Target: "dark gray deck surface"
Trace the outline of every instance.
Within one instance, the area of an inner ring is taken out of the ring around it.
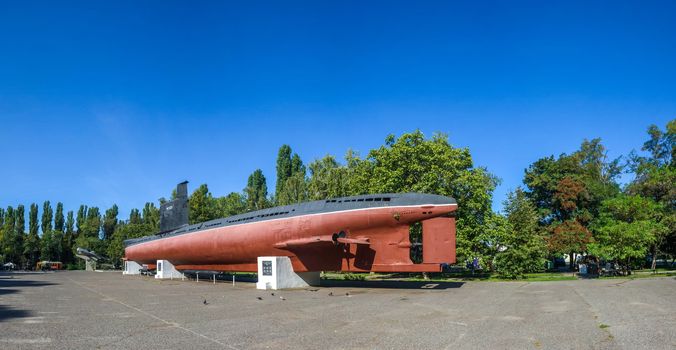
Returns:
[[[256,290],[253,283],[238,283],[235,288],[226,283],[159,281],[146,277],[123,277],[120,273],[104,272],[62,271],[57,273],[0,275],[0,349],[353,349],[676,349],[676,278],[663,278],[630,280],[590,280],[524,283],[518,282],[481,282],[436,284],[416,283],[360,283],[349,285],[322,287],[317,291],[297,290],[271,293]]]

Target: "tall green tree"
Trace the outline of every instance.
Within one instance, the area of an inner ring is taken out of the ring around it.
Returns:
[[[307,185],[307,181],[304,173],[298,172],[286,179],[283,190],[279,193],[279,197],[277,197],[277,205],[285,205],[299,203],[305,201],[307,201],[308,197]]]
[[[232,192],[226,196],[217,198],[217,204],[218,212],[220,217],[225,217],[235,215],[246,212],[247,203],[245,198],[240,193]]]
[[[61,255],[63,263],[74,263],[73,248],[75,242],[75,235],[74,224],[75,226],[74,211],[68,211],[66,217],[64,236],[62,246]]]
[[[151,202],[146,202],[143,209],[143,217],[142,219],[145,224],[152,228],[154,232],[158,232],[159,228],[160,213],[158,208]]]
[[[15,210],[12,206],[8,206],[6,211],[3,225],[2,230],[2,251],[3,257],[5,262],[12,262],[18,265],[19,261],[15,260],[15,256],[13,251],[14,243],[15,229],[16,219]]]
[[[501,250],[496,257],[496,269],[501,276],[509,278],[522,278],[527,272],[537,272],[543,269],[547,252],[544,233],[539,225],[539,217],[535,207],[520,187],[513,192],[509,193],[504,204],[504,210],[507,221],[507,232],[503,237]]]
[[[648,155],[640,155],[636,152],[632,152],[629,163],[631,170],[636,176],[627,188],[627,194],[637,195],[650,199],[656,203],[660,204],[661,212],[657,222],[668,229],[661,231],[656,231],[655,239],[650,250],[652,257],[651,267],[655,269],[658,255],[663,254],[670,254],[673,260],[676,256],[676,185],[676,165],[674,159],[676,152],[676,119],[668,122],[664,131],[655,125],[651,125],[648,129],[649,138],[640,150]]]
[[[111,238],[110,243],[107,247],[105,252],[110,260],[116,267],[120,267],[122,264],[122,258],[124,255],[124,240],[134,238],[136,238],[156,233],[156,229],[146,223],[139,222],[135,223],[128,223],[120,222],[117,226]]]
[[[48,232],[52,231],[52,227],[53,211],[50,202],[51,201],[45,201],[43,204],[43,210],[42,214],[41,227],[43,234],[43,235]]]
[[[265,177],[261,169],[256,169],[249,177],[244,191],[247,197],[247,210],[258,210],[268,208],[270,205],[267,196],[267,186]]]
[[[79,247],[94,251],[101,254],[105,249],[105,244],[100,239],[100,234],[102,223],[100,212],[98,207],[93,207],[83,210],[86,211],[86,217],[81,222],[80,231],[77,235],[73,249],[74,250]]]
[[[620,159],[610,160],[600,139],[583,140],[579,150],[569,155],[563,154],[556,158],[552,156],[539,159],[528,167],[525,174],[524,183],[528,187],[527,196],[536,206],[540,219],[540,224],[549,231],[548,246],[552,254],[568,253],[571,258],[569,267],[573,268],[575,254],[585,252],[593,237],[590,227],[592,220],[597,217],[602,201],[617,195],[621,191],[615,179],[621,173]]]
[[[38,235],[39,224],[38,219],[38,206],[36,203],[32,203],[30,207],[29,214],[29,235]]]
[[[628,269],[631,265],[631,259],[643,259],[657,236],[668,230],[659,220],[660,213],[663,211],[659,204],[650,199],[636,196],[621,195],[615,198],[609,199],[603,202],[600,215],[593,223],[597,231],[596,242],[590,244],[590,253],[606,259],[618,261]]]
[[[191,224],[203,222],[218,218],[218,210],[216,201],[210,193],[207,184],[202,184],[190,195],[189,202],[189,215]]]
[[[107,240],[111,239],[119,220],[117,219],[118,213],[118,208],[115,203],[111,208],[107,209],[104,215],[102,231],[103,233],[103,240]]]
[[[346,159],[349,176],[348,189],[350,195],[373,193],[404,192],[413,192],[432,193],[454,197],[459,203],[457,226],[457,253],[459,260],[468,259],[479,256],[488,250],[487,243],[481,238],[485,225],[494,215],[491,208],[493,191],[499,180],[482,167],[475,167],[468,148],[455,148],[450,144],[446,135],[437,133],[427,140],[420,130],[410,133],[404,134],[397,138],[391,135],[386,138],[384,145],[377,149],[371,150],[366,158],[362,160],[352,152],[348,152]],[[493,257],[485,257],[485,261],[490,261]]]
[[[100,212],[98,207],[92,207],[88,209],[83,232],[84,232],[86,236],[94,238],[98,240],[100,237],[102,222]]]
[[[63,208],[63,203],[59,202],[58,202],[56,207],[56,211],[54,217],[54,230],[57,231],[64,232],[64,224],[65,226]]]
[[[32,203],[30,207],[29,214],[29,233],[24,244],[23,253],[29,267],[35,267],[38,259],[40,255],[41,242],[38,233],[38,204]]]
[[[328,155],[323,158],[314,161],[309,164],[310,177],[308,183],[308,196],[310,200],[318,200],[330,198],[340,197],[348,195],[348,169],[337,162],[334,156]]]
[[[282,192],[286,179],[290,177],[292,173],[292,165],[291,161],[292,153],[291,147],[288,145],[282,145],[279,149],[276,164],[277,177],[276,181],[275,194],[275,199],[279,198],[280,193]]]
[[[77,213],[76,222],[76,236],[80,236],[84,230],[85,225],[88,212],[88,207],[84,205],[80,205],[80,206]]]
[[[130,211],[130,214],[128,222],[130,224],[141,224],[143,221],[142,217],[139,210],[135,208]]]
[[[277,163],[277,179],[276,183],[275,196],[274,200],[277,205],[285,205],[305,201],[307,198],[306,169],[299,155],[294,152],[293,156],[290,146],[284,145],[279,148]]]
[[[53,246],[54,248],[53,231],[49,230],[42,234],[42,238],[40,241],[40,259],[44,261],[49,261],[53,260]]]
[[[14,261],[18,261],[21,264],[25,263],[23,255],[24,242],[26,237],[25,230],[25,225],[24,206],[20,204],[17,206],[15,214],[16,219],[15,228],[15,232],[12,243],[12,256]]]

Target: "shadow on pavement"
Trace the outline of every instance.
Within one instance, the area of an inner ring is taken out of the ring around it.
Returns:
[[[322,280],[320,284],[323,287],[342,287],[365,288],[378,288],[401,289],[433,289],[440,290],[438,289],[460,288],[465,282],[443,282],[421,281],[395,281],[391,280],[387,281],[361,281],[339,280]]]
[[[57,285],[55,283],[25,279],[18,277],[30,278],[30,273],[15,274],[11,272],[0,273],[0,295],[6,295],[21,292],[21,288],[36,287],[41,287],[53,285]],[[32,315],[31,311],[19,309],[15,309],[10,306],[0,305],[0,322],[6,321],[11,319],[27,317],[31,317]]]
[[[0,305],[0,322],[6,321],[12,319],[29,317],[33,316],[31,312],[27,310],[15,309],[2,305]]]

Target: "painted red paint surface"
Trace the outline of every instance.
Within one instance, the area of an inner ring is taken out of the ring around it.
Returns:
[[[290,256],[295,271],[364,271],[387,272],[439,272],[443,263],[455,263],[455,219],[448,215],[457,209],[457,203],[443,205],[399,206],[349,210],[276,219],[215,228],[150,241],[129,246],[125,250],[125,258],[144,264],[151,264],[160,259],[169,260],[180,270],[257,271],[257,256]],[[419,221],[423,222],[423,264],[413,264],[410,257],[409,224]],[[341,231],[345,232],[345,238],[336,241],[332,235]]]

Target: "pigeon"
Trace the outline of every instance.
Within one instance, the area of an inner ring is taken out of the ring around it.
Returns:
[[[332,296],[333,296],[333,293],[331,292],[327,295]]]
[[[281,301],[282,300],[287,300],[282,296],[280,296]]]
[[[263,300],[263,298],[259,296],[259,297],[256,298],[259,300]]]

